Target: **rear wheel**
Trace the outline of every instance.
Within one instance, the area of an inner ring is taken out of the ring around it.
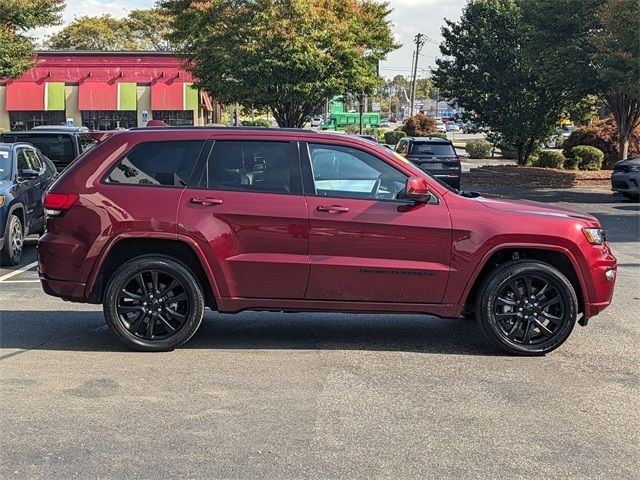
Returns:
[[[22,257],[24,241],[24,229],[21,221],[19,217],[15,215],[12,215],[5,230],[4,242],[4,246],[0,254],[0,260],[3,265],[14,266],[19,264]]]
[[[622,192],[622,195],[628,199],[631,200],[635,201],[639,201],[640,199],[640,195],[638,194],[634,194],[630,193]]]
[[[107,287],[104,303],[104,315],[109,326],[122,342],[133,349],[145,351],[166,351],[175,349],[189,340],[198,329],[203,319],[205,304],[202,288],[193,272],[185,266],[172,258],[154,255],[148,255],[135,258],[127,262],[112,275]]]
[[[578,305],[576,293],[570,282],[561,272],[551,265],[533,260],[515,260],[502,265],[488,275],[479,292],[476,303],[476,315],[483,332],[492,344],[508,353],[522,355],[543,355],[557,348],[567,339],[575,325]]]

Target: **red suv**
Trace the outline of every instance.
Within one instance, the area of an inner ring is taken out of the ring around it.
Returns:
[[[138,350],[170,350],[188,341],[202,322],[205,307],[226,313],[245,310],[425,313],[450,318],[474,312],[484,333],[495,346],[513,354],[540,355],[562,345],[580,316],[582,325],[611,303],[617,266],[596,217],[535,203],[491,198],[457,192],[402,158],[366,140],[326,133],[283,129],[153,127],[115,133],[71,165],[46,194],[47,229],[38,246],[39,269],[44,291],[69,301],[103,304],[107,324],[124,343]]]

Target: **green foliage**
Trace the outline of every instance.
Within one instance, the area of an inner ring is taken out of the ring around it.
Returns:
[[[471,140],[466,143],[465,149],[470,158],[474,159],[478,159],[489,158],[493,147],[491,143],[486,140],[479,139],[477,140]]]
[[[25,35],[24,32],[31,29],[59,24],[61,18],[60,14],[64,7],[64,0],[0,0],[0,78],[16,78],[33,66],[34,58],[34,47],[31,38]]]
[[[401,130],[395,130],[393,131],[388,131],[384,133],[384,138],[385,142],[384,143],[395,146],[399,141],[399,140],[403,138],[408,135],[403,131]]]
[[[265,119],[263,119],[257,118],[259,119],[249,120],[242,120],[242,125],[245,126],[269,127],[272,127],[271,122]]]
[[[169,38],[171,31],[171,16],[159,9],[132,10],[127,18],[117,19],[109,15],[96,16],[84,16],[77,18],[59,32],[49,37],[45,45],[50,49],[62,50],[116,51],[120,50],[143,51],[166,51],[171,49]]]
[[[565,156],[572,157],[572,148],[581,145],[588,145],[596,148],[602,151],[605,157],[604,164],[607,167],[611,167],[615,161],[619,160],[620,154],[619,130],[613,118],[597,121],[588,126],[578,127],[564,142],[563,147]],[[632,135],[629,143],[628,156],[631,157],[640,155],[640,125]]]
[[[433,117],[422,114],[418,114],[405,120],[403,127],[403,129],[408,136],[429,136],[434,134],[437,132],[435,119]]]
[[[518,164],[525,164],[538,143],[549,136],[563,109],[563,105],[556,90],[541,82],[536,67],[526,55],[527,35],[523,28],[521,3],[514,0],[476,0],[467,4],[459,21],[446,20],[446,26],[441,30],[444,40],[440,47],[442,58],[436,59],[437,69],[433,72],[435,85],[440,88],[442,95],[456,102],[468,112],[471,120],[501,134],[504,143],[514,146]]]
[[[550,150],[548,151],[540,151],[537,155],[537,160],[532,165],[536,167],[547,168],[554,168],[559,169],[563,168],[565,158],[561,151],[556,151]]]
[[[376,68],[377,62],[397,47],[392,36],[388,19],[389,5],[372,0],[324,0],[320,2],[297,0],[251,0],[196,2],[181,0],[162,0],[158,3],[170,15],[175,17],[173,40],[178,44],[189,69],[200,80],[198,85],[222,103],[241,103],[269,109],[281,127],[303,127],[305,117],[318,110],[328,98],[347,93],[371,93],[379,83]]]
[[[437,132],[429,134],[430,137],[434,137],[439,138],[446,139],[448,138],[446,134],[442,132]]]
[[[355,134],[359,133],[359,125],[353,124],[348,124],[344,126],[344,131],[349,134]]]
[[[595,147],[583,145],[580,145],[572,148],[572,152],[575,162],[580,170],[601,170],[604,158],[604,153]]]

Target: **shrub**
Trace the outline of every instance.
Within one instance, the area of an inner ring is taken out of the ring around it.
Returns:
[[[437,132],[429,134],[430,137],[434,137],[438,138],[447,139],[447,135],[445,133],[441,132]]]
[[[384,133],[384,140],[387,144],[395,146],[399,141],[403,137],[407,136],[405,132],[400,130],[396,130],[394,131],[388,131]]]
[[[403,130],[407,133],[408,136],[429,136],[437,132],[435,118],[422,114],[418,114],[410,117],[404,122]]]
[[[348,124],[344,127],[344,131],[349,134],[355,134],[359,133],[359,126],[355,124]]]
[[[575,158],[573,157],[566,157],[564,163],[563,168],[566,169],[578,169],[578,164]]]
[[[572,148],[572,154],[579,169],[584,170],[601,170],[604,158],[604,153],[600,150],[594,147],[585,145],[581,145]]]
[[[585,145],[594,147],[600,150],[604,153],[604,167],[610,167],[619,159],[619,135],[617,127],[613,119],[609,118],[605,120],[599,120],[588,126],[578,127],[565,141],[563,145],[563,153],[568,157],[573,157],[572,149],[577,146]],[[640,125],[635,131],[629,143],[629,158],[640,155]]]
[[[470,158],[477,159],[487,158],[491,157],[492,145],[488,140],[477,139],[479,140],[471,140],[467,142],[465,148]]]
[[[257,118],[259,119],[249,120],[242,120],[242,125],[245,126],[269,127],[272,127],[271,122],[265,119],[263,119]]]
[[[563,168],[565,157],[562,152],[556,151],[542,151],[537,154],[537,160],[531,164],[536,167],[547,168]]]

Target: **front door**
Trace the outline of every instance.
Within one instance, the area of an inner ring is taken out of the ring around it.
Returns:
[[[317,143],[302,148],[313,182],[312,192],[307,197],[310,221],[310,237],[309,250],[311,269],[306,298],[310,300],[333,300],[370,302],[438,303],[442,300],[450,269],[451,241],[451,225],[447,208],[443,201],[435,198],[433,203],[416,205],[410,202],[398,200],[398,195],[405,186],[407,176],[389,163],[370,152],[346,146]]]
[[[202,177],[195,187],[186,189],[181,198],[179,216],[179,234],[190,236],[199,244],[213,270],[222,297],[303,299],[309,274],[308,245],[308,222],[306,205],[301,186],[299,161],[296,144],[286,141],[220,140],[215,141],[205,162],[201,165]]]

